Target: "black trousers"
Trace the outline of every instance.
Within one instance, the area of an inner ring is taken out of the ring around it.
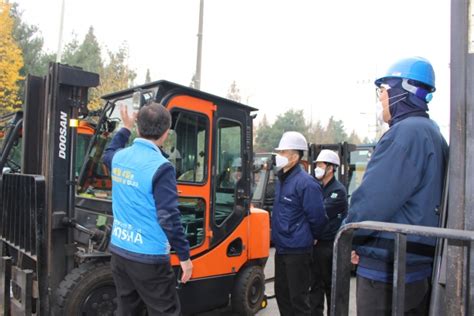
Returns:
[[[181,309],[179,300],[176,289],[176,278],[169,262],[157,264],[145,264],[129,260],[118,255],[112,254],[111,265],[112,270],[117,292],[118,311],[116,315],[123,316],[140,315],[144,309],[144,304],[149,315],[181,315]]]
[[[392,311],[392,284],[390,283],[379,282],[357,276],[357,315],[362,316],[367,315],[374,316],[391,315]],[[423,280],[405,284],[405,315],[411,315],[415,316],[428,315],[431,289],[429,279],[425,279]]]
[[[281,315],[284,316],[311,315],[309,292],[311,272],[311,253],[305,254],[275,254],[275,293],[278,307]]]
[[[332,270],[333,248],[334,241],[327,241],[319,240],[313,250],[313,262],[311,271],[312,273],[312,280],[310,293],[311,309],[311,316],[323,316],[324,314],[325,297],[327,304],[327,315],[331,314],[330,313],[331,290]]]

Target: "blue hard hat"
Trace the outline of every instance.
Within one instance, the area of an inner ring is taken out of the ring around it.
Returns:
[[[433,68],[431,64],[427,59],[420,57],[412,57],[399,60],[390,67],[384,76],[379,78],[375,81],[375,85],[380,86],[386,79],[393,78],[397,78],[413,80],[421,83],[431,88],[430,92],[434,92],[436,90],[435,85],[435,74]]]

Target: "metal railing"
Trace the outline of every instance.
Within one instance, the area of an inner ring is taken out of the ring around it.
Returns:
[[[355,230],[367,230],[394,233],[394,259],[392,303],[392,315],[404,315],[405,282],[407,243],[407,235],[413,235],[438,238],[447,240],[447,247],[462,245],[467,248],[467,282],[466,305],[467,315],[474,315],[474,231],[470,231],[442,228],[369,221],[346,224],[338,233],[335,240],[333,254],[332,288],[331,297],[331,315],[337,316],[348,315],[349,309],[350,284],[351,270],[351,258],[352,244]]]

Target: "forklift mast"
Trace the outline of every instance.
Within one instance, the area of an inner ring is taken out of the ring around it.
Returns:
[[[76,137],[76,125],[78,116],[86,113],[88,88],[99,85],[99,76],[76,68],[51,62],[48,75],[44,78],[29,76],[27,81],[22,133],[23,149],[22,157],[23,175],[7,174],[3,176],[2,186],[0,238],[1,244],[0,250],[1,294],[0,307],[2,313],[25,314],[39,312],[46,315],[50,313],[48,292],[56,287],[74,266],[74,253],[71,249],[73,241],[71,232],[64,224],[69,216],[73,216],[75,194],[74,153]],[[12,291],[14,297],[10,297],[10,276]],[[18,271],[12,275],[10,269]],[[18,137],[19,131],[14,134]],[[30,176],[24,173],[37,175]]]
[[[75,148],[79,115],[87,114],[87,106],[88,88],[99,86],[99,78],[97,74],[88,72],[75,68],[55,63],[50,65],[49,73],[44,82],[46,89],[43,121],[38,124],[29,124],[33,117],[26,112],[25,129],[28,134],[42,134],[39,129],[43,127],[42,140],[39,144],[42,148],[41,173],[36,173],[45,176],[46,190],[46,205],[50,230],[50,235],[48,239],[48,248],[56,250],[50,252],[48,267],[54,270],[50,278],[50,287],[55,288],[64,277],[73,267],[73,239],[72,232],[63,224],[69,219],[74,217],[75,191]],[[24,147],[24,161],[32,161],[31,155],[37,154]],[[34,108],[32,104],[36,98],[32,97],[27,100],[26,110]],[[41,90],[42,85],[35,81],[34,85]],[[29,94],[41,94],[33,90],[27,90]]]

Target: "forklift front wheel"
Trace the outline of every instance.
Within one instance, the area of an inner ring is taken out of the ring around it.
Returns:
[[[59,285],[56,295],[56,315],[113,315],[117,307],[116,302],[116,291],[109,262],[88,262],[81,265],[71,271]]]
[[[262,266],[249,266],[239,273],[233,289],[231,300],[232,307],[235,312],[240,315],[255,315],[260,309],[264,308],[263,302],[265,297],[265,279]]]

